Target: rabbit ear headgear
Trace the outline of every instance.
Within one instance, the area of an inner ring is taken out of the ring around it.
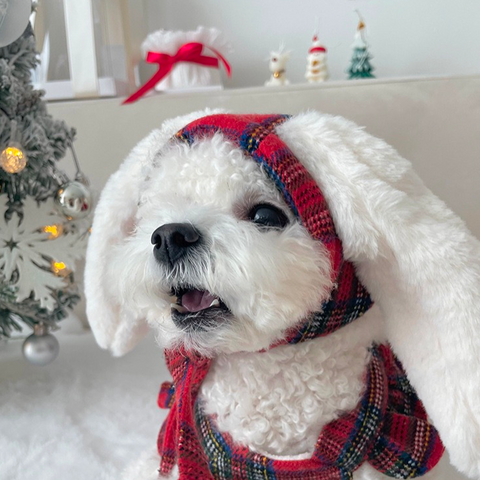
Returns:
[[[341,118],[308,113],[290,118],[276,128],[276,132],[312,176],[324,195],[343,246],[344,258],[355,266],[357,275],[383,313],[388,338],[440,434],[456,467],[474,479],[480,476],[480,274],[480,244],[454,214],[426,188],[411,169],[411,165],[386,144]],[[88,252],[86,275],[87,311],[99,344],[120,355],[134,345],[145,330],[143,320],[128,310],[108,287],[109,251],[116,244],[127,241],[135,225],[135,216],[141,185],[159,148],[179,129],[201,115],[179,119],[154,133],[140,144],[106,186],[98,205]]]
[[[358,276],[382,311],[388,338],[432,420],[437,428],[455,466],[473,479],[480,476],[480,242],[471,235],[464,223],[424,186],[407,161],[403,159],[386,143],[371,136],[355,125],[341,118],[309,113],[294,117],[277,128],[277,133],[314,177],[325,196],[343,245],[345,258],[355,265]]]

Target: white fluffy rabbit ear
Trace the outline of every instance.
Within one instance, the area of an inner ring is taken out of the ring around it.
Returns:
[[[325,194],[339,235],[343,242],[345,257],[355,264],[359,276],[383,313],[388,338],[439,433],[454,465],[471,478],[480,479],[480,243],[471,234],[463,222],[440,200],[427,189],[412,170],[410,163],[403,159],[388,144],[365,133],[361,128],[341,118],[307,113],[292,118],[276,130],[312,174]]]
[[[96,209],[86,257],[85,280],[85,291],[87,303],[87,314],[92,330],[99,345],[103,348],[108,349],[116,356],[122,355],[134,347],[148,331],[148,327],[144,319],[120,298],[118,284],[123,280],[116,278],[113,265],[123,260],[115,257],[121,249],[114,248],[127,240],[135,232],[137,209],[142,186],[150,172],[159,151],[174,133],[193,120],[219,111],[205,110],[166,121],[160,129],[155,130],[135,147],[116,173],[111,176],[102,193]]]

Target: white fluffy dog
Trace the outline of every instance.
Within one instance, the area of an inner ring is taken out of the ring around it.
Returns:
[[[322,429],[355,409],[366,393],[366,372],[373,359],[372,345],[390,343],[442,439],[454,465],[471,478],[480,477],[480,244],[454,214],[420,182],[408,163],[389,146],[344,119],[311,112],[286,118],[272,129],[308,171],[324,195],[343,246],[343,258],[354,265],[357,275],[376,303],[361,318],[331,332],[300,343],[285,343],[284,338],[313,312],[319,312],[337,287],[330,248],[314,239],[267,172],[219,131],[190,143],[169,140],[178,131],[195,119],[218,112],[198,112],[166,122],[141,142],[107,183],[97,208],[87,257],[86,278],[87,312],[98,343],[119,356],[135,346],[150,324],[157,333],[158,342],[170,352],[195,352],[210,362],[208,372],[199,386],[198,401],[205,416],[214,420],[217,430],[258,457],[281,461],[309,460],[316,451]],[[126,479],[151,480],[159,478],[160,457],[157,452],[146,456],[126,472]],[[210,458],[211,477],[194,474],[176,466],[162,473],[170,478],[277,478],[273,476],[230,476],[218,473]],[[354,469],[353,480],[390,478],[363,460]],[[320,479],[352,478],[346,469],[341,476],[277,477]],[[423,478],[441,479],[438,468],[432,468]]]

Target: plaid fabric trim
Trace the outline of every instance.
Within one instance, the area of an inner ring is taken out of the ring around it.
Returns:
[[[158,440],[158,449],[162,458],[159,472],[166,476],[177,463],[183,480],[261,480],[351,480],[354,471],[367,461],[379,472],[398,479],[416,478],[428,472],[438,463],[445,450],[435,428],[428,423],[426,412],[410,384],[400,364],[388,346],[383,345],[371,347],[372,358],[366,373],[366,388],[358,407],[326,425],[321,431],[312,458],[305,460],[277,460],[251,451],[243,445],[235,444],[230,436],[219,431],[213,418],[203,414],[200,403],[196,401],[198,390],[208,370],[208,360],[190,352],[167,353],[167,364],[173,376],[177,389],[170,412],[161,429]],[[165,389],[160,395],[164,398]]]
[[[385,346],[372,346],[372,359],[367,371],[365,392],[356,409],[327,424],[321,432],[311,459],[303,460],[278,460],[250,451],[247,447],[235,444],[229,435],[218,430],[214,419],[203,414],[200,403],[196,403],[196,421],[203,448],[208,458],[210,472],[215,480],[252,480],[256,479],[277,480],[307,479],[314,480],[342,480],[351,479],[354,471],[367,461],[379,472],[398,479],[414,478],[423,475],[437,464],[443,454],[444,448],[434,427],[428,424],[423,407],[389,347]],[[402,413],[407,405],[414,407],[409,415]],[[391,397],[396,397],[396,402],[390,402]],[[402,390],[402,398],[397,394]]]
[[[162,475],[168,475],[177,463],[182,480],[212,480],[208,467],[208,461],[200,444],[194,418],[194,405],[200,386],[208,371],[210,360],[195,353],[180,349],[173,351],[166,351],[166,362],[173,379],[176,390],[172,407],[163,425],[158,438],[157,446],[161,459],[159,471]]]
[[[356,276],[353,265],[349,262],[344,262],[338,276],[337,283],[338,287],[334,289],[329,300],[324,303],[320,312],[316,312],[310,315],[306,322],[302,324],[300,328],[295,328],[290,331],[287,336],[288,343],[294,344],[318,337],[327,335],[350,323],[361,316],[370,309],[373,303],[368,293]]]
[[[438,463],[444,452],[444,447],[437,431],[428,421],[427,413],[408,380],[401,364],[388,347],[383,345],[378,347],[376,355],[382,359],[387,374],[388,388],[388,402],[383,421],[383,427],[369,454],[369,463],[377,469],[389,476],[402,479],[422,476],[433,468]]]
[[[174,383],[166,381],[168,382],[163,382],[160,388],[160,394],[159,392],[157,403],[160,408],[165,409],[169,409],[172,407],[175,397],[174,398],[175,390]]]

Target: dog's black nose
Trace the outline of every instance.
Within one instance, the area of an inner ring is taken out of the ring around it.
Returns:
[[[191,250],[200,243],[201,237],[197,231],[192,225],[185,223],[169,223],[161,226],[154,231],[151,238],[151,242],[154,246],[154,254],[156,259],[162,263],[173,264],[183,257],[187,252]]]

